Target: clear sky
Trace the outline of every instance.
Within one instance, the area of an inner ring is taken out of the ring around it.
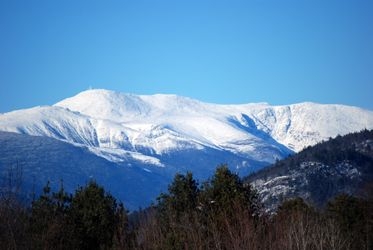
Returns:
[[[224,0],[139,0],[103,1],[55,0],[0,0],[0,112],[40,105],[49,105],[89,88],[103,88],[123,92],[139,94],[171,93],[216,103],[232,103],[266,102],[276,105],[307,101],[353,105],[373,110],[373,0]]]

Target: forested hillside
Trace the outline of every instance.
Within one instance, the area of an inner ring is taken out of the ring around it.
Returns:
[[[325,206],[328,200],[339,194],[343,193],[360,196],[363,195],[367,185],[373,181],[373,131],[363,130],[362,132],[349,134],[345,136],[338,136],[325,142],[321,142],[314,146],[306,148],[299,153],[282,160],[278,161],[273,165],[247,177],[245,181],[252,184],[258,191],[261,199],[265,204],[268,209],[274,211],[279,204],[283,201],[290,198],[301,197],[317,207]]]

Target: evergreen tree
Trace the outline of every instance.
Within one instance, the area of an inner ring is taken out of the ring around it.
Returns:
[[[259,199],[257,194],[252,188],[249,184],[244,184],[238,176],[230,171],[226,165],[220,165],[216,170],[214,175],[210,181],[204,184],[203,191],[203,195],[202,199],[204,204],[205,204],[213,209],[221,210],[227,212],[232,212],[232,206],[241,206],[245,208],[250,210],[253,214],[258,213],[261,206],[260,205]]]
[[[204,183],[201,193],[200,199],[202,208],[201,213],[201,223],[205,229],[204,235],[208,240],[206,248],[212,249],[221,248],[225,249],[233,244],[235,249],[249,248],[247,241],[251,241],[255,235],[251,234],[256,224],[259,213],[259,200],[257,195],[250,185],[245,185],[238,176],[230,171],[226,165],[221,165],[216,170],[213,176],[208,182]],[[241,233],[246,235],[240,238]]]
[[[198,187],[198,183],[193,179],[192,173],[188,172],[186,175],[178,174],[175,175],[173,182],[169,185],[168,190],[168,194],[162,194],[158,199],[158,205],[161,210],[167,210],[167,212],[172,214],[175,218],[179,218],[181,215],[191,211],[195,209],[197,205],[197,198],[199,191]]]
[[[107,249],[112,246],[114,234],[117,225],[116,216],[117,205],[115,200],[111,195],[106,193],[103,188],[99,186],[96,182],[91,181],[87,186],[76,191],[71,203],[69,214],[70,222],[72,226],[73,234],[72,241],[75,249]]]
[[[69,195],[65,192],[61,180],[61,186],[59,191],[52,194],[49,181],[43,189],[43,194],[38,199],[33,201],[32,204],[30,220],[30,229],[32,248],[39,249],[65,249],[66,243],[71,236],[71,232],[68,226],[66,216],[71,200],[71,195]]]
[[[192,173],[188,172],[186,175],[176,174],[173,181],[168,188],[168,194],[161,194],[158,198],[158,218],[162,226],[162,230],[165,234],[165,242],[162,248],[169,249],[175,249],[184,248],[188,240],[190,232],[195,227],[196,217],[195,215],[199,191],[198,184],[193,178]]]

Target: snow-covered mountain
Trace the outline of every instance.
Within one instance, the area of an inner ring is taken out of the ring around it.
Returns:
[[[172,95],[138,95],[126,94],[105,90],[88,90],[50,106],[37,107],[0,114],[0,131],[36,136],[44,136],[64,141],[74,146],[87,148],[93,154],[122,167],[140,166],[146,173],[167,172],[170,177],[176,172],[191,170],[199,178],[207,178],[218,163],[227,163],[241,174],[246,174],[304,148],[326,139],[356,131],[373,128],[373,112],[355,107],[339,105],[327,105],[308,103],[280,106],[272,106],[264,103],[236,105],[221,105],[201,102],[193,99]]]
[[[296,151],[339,134],[343,135],[350,132],[373,128],[373,112],[353,107],[338,105],[324,105],[312,103],[305,103],[283,106],[271,106],[267,104],[225,105],[210,104],[187,98],[174,95],[155,95],[149,96],[125,94],[104,90],[89,90],[50,106],[39,107],[7,113],[0,116],[0,130],[4,131],[51,137],[91,147],[95,153],[104,155],[114,161],[122,161],[121,153],[141,153],[148,160],[152,159],[161,166],[161,162],[152,156],[161,155],[168,152],[189,149],[201,149],[208,147],[227,150],[234,153],[250,157],[256,160],[271,162],[289,152],[286,148]]]

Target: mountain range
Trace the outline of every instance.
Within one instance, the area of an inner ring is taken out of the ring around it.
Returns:
[[[39,189],[48,180],[56,187],[62,178],[65,188],[71,191],[91,178],[95,179],[132,209],[148,205],[165,188],[176,172],[190,171],[200,180],[208,178],[218,164],[227,163],[231,169],[243,176],[262,168],[307,147],[336,136],[373,128],[373,112],[356,107],[340,105],[329,105],[306,102],[292,105],[272,106],[265,103],[258,103],[238,105],[223,105],[213,104],[175,95],[139,95],[127,94],[106,90],[88,90],[49,106],[41,106],[0,114],[0,167],[4,179],[9,168],[16,166],[22,169],[26,189],[34,188]]]

